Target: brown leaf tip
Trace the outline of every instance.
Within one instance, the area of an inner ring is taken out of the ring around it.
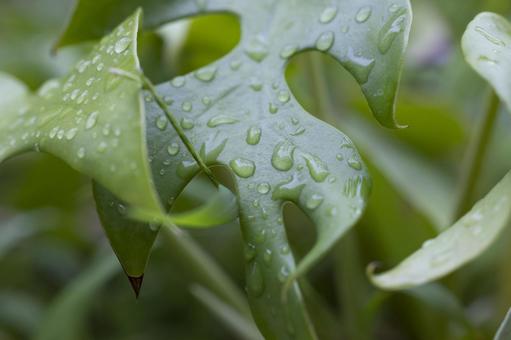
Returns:
[[[128,277],[129,281],[137,299],[138,299],[141,288],[143,281],[144,275],[138,276],[140,277],[129,276],[128,274]]]

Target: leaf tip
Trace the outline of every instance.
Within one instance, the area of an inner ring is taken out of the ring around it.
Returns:
[[[137,277],[128,275],[128,279],[133,290],[137,299],[138,299],[143,281],[144,275],[143,273],[142,275]]]

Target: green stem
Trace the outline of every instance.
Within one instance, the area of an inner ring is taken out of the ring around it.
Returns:
[[[162,98],[158,93],[153,83],[141,72],[140,77],[144,85],[148,91],[152,94],[156,101],[158,105],[166,115],[171,124],[186,147],[199,166],[215,185],[219,185],[217,181],[214,177],[211,171],[201,158],[199,154],[195,149],[193,145],[184,132],[179,123],[174,116],[170,111],[168,107]]]
[[[245,298],[239,289],[208,254],[196,244],[193,240],[187,233],[172,225],[161,226],[161,233],[164,238],[169,249],[173,252],[173,258],[177,258],[186,267],[186,271],[192,274],[196,281],[207,288],[221,299],[234,308],[242,315],[252,322],[252,318],[251,313]]]
[[[463,166],[458,199],[454,217],[458,218],[464,215],[472,206],[477,184],[483,167],[483,163],[491,138],[497,116],[500,103],[499,98],[492,90],[489,97],[489,102],[485,113],[478,125],[479,129],[475,135],[468,149],[466,158]]]

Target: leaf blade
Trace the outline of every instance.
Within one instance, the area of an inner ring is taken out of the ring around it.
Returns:
[[[488,248],[498,236],[501,231],[507,224],[511,215],[511,171],[481,200],[474,206],[472,210],[459,220],[451,227],[435,238],[425,242],[422,248],[411,255],[394,268],[386,272],[379,274],[372,273],[373,269],[369,268],[371,280],[377,286],[383,289],[393,290],[416,286],[439,278],[457,269],[478,256]]]

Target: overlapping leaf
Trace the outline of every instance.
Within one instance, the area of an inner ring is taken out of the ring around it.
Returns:
[[[147,157],[142,99],[140,93],[140,83],[122,81],[119,77],[109,73],[109,68],[116,67],[136,72],[140,67],[136,54],[136,44],[140,13],[137,12],[116,29],[113,33],[103,39],[86,59],[81,60],[70,74],[62,79],[52,80],[43,85],[37,94],[14,95],[11,91],[20,92],[18,85],[9,86],[12,90],[3,92],[0,113],[2,120],[0,127],[0,161],[21,152],[32,150],[48,152],[61,158],[77,170],[88,175],[105,186],[128,203],[154,211],[160,211],[160,206],[151,181]]]
[[[242,39],[239,46],[223,59],[193,73],[159,86],[158,90],[208,165],[224,165],[232,170],[238,191],[242,229],[246,247],[248,293],[254,315],[264,336],[269,339],[314,338],[298,286],[293,280],[308,269],[356,222],[364,208],[369,182],[365,169],[353,144],[345,135],[306,113],[291,94],[284,77],[284,70],[290,57],[303,50],[316,49],[333,55],[359,82],[378,120],[386,126],[395,127],[393,108],[403,54],[410,26],[410,9],[407,1],[360,1],[355,4],[344,0],[307,2],[283,1],[181,1],[113,1],[101,3],[86,1],[79,1],[70,26],[60,43],[68,43],[96,37],[99,31],[109,27],[118,15],[139,5],[144,8],[150,26],[186,16],[207,12],[233,12],[242,18]],[[146,106],[149,151],[155,182],[163,202],[173,202],[189,181],[199,172],[199,168],[169,125],[159,107],[148,94]],[[318,238],[315,246],[296,268],[287,240],[282,218],[282,205],[286,202],[296,203],[318,226]],[[111,215],[103,222],[120,226],[128,222],[110,206],[114,198],[97,189],[100,210]],[[280,297],[284,284],[291,285],[285,304]],[[82,23],[93,17],[100,24],[91,29]]]
[[[501,231],[509,222],[511,215],[511,173],[508,173],[487,196],[474,206],[475,207],[451,227],[434,239],[425,242],[422,248],[413,254],[392,270],[372,277],[373,282],[381,288],[390,289],[395,289],[422,284],[441,277],[455,270],[481,254],[494,242]],[[509,108],[511,103],[511,24],[499,15],[488,13],[481,13],[468,26],[463,38],[462,46],[468,63],[491,84],[501,99]]]
[[[507,106],[511,112],[511,23],[501,16],[493,13],[486,12],[478,15],[468,26],[462,40],[462,46],[467,62],[484,78],[489,82],[498,94],[500,98]]]

